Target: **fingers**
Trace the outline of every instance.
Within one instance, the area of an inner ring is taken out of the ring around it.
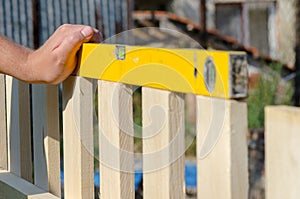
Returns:
[[[100,32],[98,30],[91,27],[90,26],[80,25],[64,24],[58,28],[48,40],[46,43],[48,44],[49,50],[53,50],[59,47],[62,43],[66,41],[70,42],[70,47],[75,46],[79,43],[81,44],[84,42],[89,42],[100,43],[102,40],[102,36]]]
[[[90,42],[88,41],[95,42],[101,42],[102,37],[99,31],[89,26],[75,25],[69,25],[64,28],[59,29],[57,34],[56,32],[57,37],[61,36],[61,41],[60,45],[55,49],[64,53],[62,54],[66,53],[68,54],[72,52],[76,52],[84,42]]]

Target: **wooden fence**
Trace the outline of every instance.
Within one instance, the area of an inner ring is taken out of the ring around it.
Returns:
[[[63,196],[67,198],[94,198],[94,125],[93,119],[95,82],[82,77],[71,77],[62,84],[62,110],[63,124],[59,124],[59,92],[58,86],[34,85],[32,89],[32,113],[30,107],[30,102],[22,99],[28,99],[29,90],[23,88],[23,83],[9,77],[0,75],[0,166],[2,170],[0,174],[0,198],[55,198]],[[200,96],[196,96],[197,102],[197,132],[198,198],[233,198],[240,199],[247,198],[248,192],[247,149],[246,135],[247,131],[247,111],[245,103],[231,100],[226,100]],[[144,132],[143,145],[143,180],[144,198],[185,198],[184,167],[184,101],[183,94],[143,87],[142,92],[142,103]],[[133,146],[134,142],[132,112],[132,88],[127,85],[98,80],[98,110],[99,148],[101,181],[100,188],[100,198],[134,198],[134,171]],[[60,171],[62,165],[60,161],[60,125],[63,125],[63,145],[64,193],[61,192]],[[157,105],[161,110],[154,110]]]
[[[65,198],[94,198],[94,165],[93,144],[95,138],[93,134],[93,115],[95,82],[81,77],[71,77],[63,83],[63,124],[60,123],[58,86],[34,85],[32,91],[32,113],[30,109],[30,102],[22,100],[27,99],[30,92],[22,87],[24,83],[0,74],[0,198],[60,198],[63,194]],[[247,155],[246,134],[247,128],[246,107],[245,103],[229,100],[214,99],[197,95],[197,136],[198,198],[247,198],[248,181],[247,170]],[[144,198],[184,198],[185,192],[183,170],[183,164],[184,156],[180,153],[184,147],[183,115],[184,107],[182,94],[148,88],[143,88],[143,114],[144,134],[149,135],[143,139],[144,163],[144,181]],[[133,154],[132,88],[124,84],[98,81],[99,137],[101,162],[100,166],[101,178],[100,198],[134,198],[133,173],[133,157],[127,154]],[[281,107],[266,107],[266,198],[283,198],[296,199],[299,195],[299,128],[300,112],[299,108],[280,106]],[[64,167],[64,193],[61,192],[60,175],[61,166],[60,159],[60,143],[59,131],[61,125],[63,125]],[[150,158],[146,155],[155,152],[175,140],[175,144],[162,153],[156,153],[155,157]],[[164,125],[160,128],[149,125],[156,116],[157,121],[164,117]],[[166,112],[156,112],[150,109],[158,105]],[[205,138],[210,135],[217,135],[211,137],[208,142]],[[153,169],[153,162],[160,166]],[[156,113],[154,118],[150,114]],[[33,123],[29,122],[32,116]]]

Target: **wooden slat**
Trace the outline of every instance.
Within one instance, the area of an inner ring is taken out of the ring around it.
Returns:
[[[199,96],[197,96],[197,162],[198,168],[197,175],[198,183],[197,194],[198,198],[221,199],[246,199],[248,196],[248,176],[247,153],[247,143],[246,139],[247,129],[247,107],[245,103]]]
[[[20,171],[20,143],[19,130],[18,111],[19,113],[18,106],[18,99],[17,101],[18,93],[17,88],[18,84],[12,77],[6,76],[6,104],[7,116],[8,148],[8,170],[17,175],[20,176],[21,172]],[[10,147],[13,146],[15,147]]]
[[[0,198],[3,199],[8,199],[12,198],[19,199],[58,199],[58,197],[46,192],[45,191],[22,179],[8,172],[0,172]]]
[[[8,142],[8,161],[9,171],[17,175],[30,182],[32,182],[32,164],[31,141],[30,102],[29,85],[27,84],[7,76],[6,77],[6,90],[7,120]]]
[[[34,183],[39,187],[59,197],[61,196],[60,169],[60,147],[59,124],[59,111],[58,86],[34,85],[33,84],[32,89],[33,131],[33,135],[34,159]]]
[[[8,170],[7,169],[7,136],[6,121],[6,117],[5,92],[5,76],[2,74],[0,74],[0,169]]]
[[[143,87],[142,92],[143,127],[143,169],[144,197],[145,199],[158,198],[185,198],[184,181],[184,111],[184,102],[183,95],[170,92]]]
[[[64,165],[64,184],[65,198],[94,198],[94,170],[93,139],[93,104],[92,81],[79,77],[69,77],[63,84],[63,121]]]
[[[134,153],[133,155],[134,147],[133,118],[132,95],[132,88],[123,84],[102,81],[98,81],[98,88],[99,124],[100,170],[101,175],[100,176],[100,198],[105,199],[115,198],[116,199],[133,199],[134,197]]]
[[[266,166],[266,199],[278,199],[285,198],[294,199],[299,198],[300,192],[300,133],[300,108],[283,106],[270,106],[265,109],[265,123],[266,129],[265,134]]]
[[[19,104],[18,102],[19,109],[20,139],[20,149],[21,173],[21,177],[26,180],[30,182],[32,182],[32,156],[31,129],[31,119],[30,114],[31,116],[30,101],[30,95],[29,84],[19,81],[18,84],[19,100]]]

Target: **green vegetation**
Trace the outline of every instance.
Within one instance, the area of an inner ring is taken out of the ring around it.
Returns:
[[[137,153],[141,153],[142,151],[142,102],[141,91],[141,87],[134,89],[133,98],[133,112],[134,130],[134,152]]]
[[[185,123],[185,145],[186,149],[185,154],[187,157],[196,157],[196,124],[191,123],[187,121]]]
[[[261,76],[259,78],[257,83],[253,89],[249,92],[249,96],[247,100],[248,106],[248,122],[249,128],[258,128],[264,126],[264,110],[265,106],[270,105],[291,105],[292,101],[293,89],[291,82],[284,82],[280,76],[282,69],[282,65],[277,63],[273,63],[267,67],[264,67],[261,72]]]

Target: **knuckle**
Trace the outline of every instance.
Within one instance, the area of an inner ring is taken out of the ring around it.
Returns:
[[[70,35],[67,37],[67,41],[72,44],[76,41],[76,37],[74,35]]]
[[[68,28],[69,30],[70,24],[64,24],[62,25],[58,28],[58,29],[62,31],[66,31]]]
[[[60,52],[54,51],[56,52],[52,52],[50,57],[48,58],[50,58],[50,62],[51,62],[53,66],[52,65],[51,70],[55,70],[61,65],[63,58],[63,56],[58,53]]]
[[[76,34],[71,34],[73,35],[69,35],[67,39],[68,39],[68,43],[69,42],[72,44],[79,42],[81,40],[80,35]]]

